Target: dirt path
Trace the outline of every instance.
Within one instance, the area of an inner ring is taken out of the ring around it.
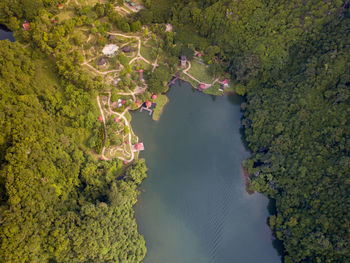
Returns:
[[[158,68],[158,54],[156,58],[156,59],[152,65],[153,66],[152,70],[152,74],[156,68],[157,66]]]
[[[104,75],[111,73],[118,72],[122,71],[121,70],[121,69],[116,70],[104,71],[103,72],[98,70],[86,62],[87,63],[83,63],[80,65],[85,65],[89,67],[93,70],[99,74]]]
[[[129,129],[129,132],[127,136],[128,140],[128,145],[130,149],[130,154],[125,148],[124,151],[126,154],[131,156],[127,159],[126,159],[122,157],[117,157],[120,159],[127,162],[131,162],[135,157],[134,153],[132,149],[132,144],[131,140],[134,133],[130,124],[127,119],[124,115],[129,109],[130,108],[126,108],[122,114],[118,113],[111,110],[110,104],[111,92],[107,91],[106,93],[108,93],[108,98],[107,102],[109,114],[118,116],[118,118],[123,120],[125,124]],[[104,155],[106,149],[105,147],[105,143],[107,139],[106,124],[106,122],[103,109],[102,109],[99,96],[97,94],[97,100],[98,106],[100,110],[103,121],[105,132],[105,138],[104,145],[102,149],[101,157],[105,160],[112,160]]]
[[[124,13],[120,15],[122,15],[123,16],[128,15],[132,12],[131,11],[123,7],[119,6],[114,6],[114,9],[120,13]]]
[[[103,149],[102,147],[101,157],[106,160],[110,160],[110,159],[105,157],[104,155],[105,149],[105,145],[107,138],[107,134],[106,123],[104,113],[100,103],[100,99],[98,94],[97,96],[97,100],[98,106],[100,110],[103,122],[105,134],[105,139],[103,143]]]
[[[136,38],[138,41],[138,49],[137,56],[130,61],[129,64],[130,65],[135,61],[138,59],[142,59],[143,60],[147,63],[151,65],[152,65],[152,63],[146,59],[141,55],[141,40],[139,36],[130,36],[118,33],[108,32],[107,33],[111,35],[121,36],[127,38]]]
[[[158,64],[158,55],[156,59],[153,64],[141,55],[141,40],[139,36],[130,36],[118,33],[108,32],[107,33],[111,35],[121,36],[127,38],[136,38],[138,41],[138,49],[136,57],[130,60],[129,65],[130,65],[135,61],[139,59],[141,59],[147,63],[153,66],[152,71],[153,73]],[[111,73],[119,72],[124,69],[123,68],[116,70],[105,71],[101,71],[89,64],[90,61],[94,59],[95,58],[89,59],[91,60],[86,60],[86,55],[83,47],[82,46],[83,51],[84,61],[81,65],[85,65],[87,66],[97,73],[101,75],[105,75]],[[89,34],[89,38],[88,41],[90,39],[90,35]]]
[[[189,64],[187,68],[184,70],[183,71],[184,74],[193,80],[197,82],[199,83],[197,84],[204,84],[205,86],[204,90],[205,89],[210,88],[212,86],[217,82],[219,81],[219,78],[215,79],[211,84],[202,82],[195,78],[191,75],[188,72],[188,71],[191,67],[191,62],[189,61],[186,62]]]

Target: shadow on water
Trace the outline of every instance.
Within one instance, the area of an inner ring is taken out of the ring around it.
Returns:
[[[4,25],[0,24],[0,40],[5,40],[7,39],[11,41],[12,42],[16,41],[15,40],[14,36],[13,38],[13,33]]]
[[[276,200],[274,199],[269,199],[269,204],[268,202],[267,210],[268,210],[270,215],[276,215]]]
[[[281,257],[281,261],[283,262],[283,257],[285,253],[285,251],[284,247],[283,242],[276,237],[274,234],[274,239],[272,240],[272,244],[274,248],[277,252],[280,257]],[[267,204],[267,209],[270,215],[275,215],[277,214],[276,201],[275,199],[269,199],[268,206]],[[268,225],[268,221],[267,219],[267,223]]]
[[[283,262],[284,249],[283,242],[275,237],[275,234],[274,237],[272,241],[272,245],[273,247],[277,252],[281,259],[281,262]],[[242,97],[234,94],[231,94],[227,96],[228,100],[234,105],[241,105],[241,103],[245,102],[245,98]],[[276,205],[276,200],[274,199],[269,199],[269,201],[267,207],[267,211],[268,211],[270,215],[275,215],[277,214]],[[248,145],[248,143],[245,136],[244,128],[241,124],[239,131],[242,143],[245,149],[251,153],[252,153]],[[243,117],[243,113],[241,116],[241,122],[242,124]],[[268,217],[266,222],[269,227],[268,221],[269,219]],[[242,113],[242,108],[241,111]]]
[[[284,250],[283,242],[280,240],[276,238],[272,241],[272,244],[274,248],[277,252],[281,259],[281,262],[283,262]]]
[[[6,32],[11,32],[11,30],[10,30],[4,25],[0,24],[0,30],[2,30]]]

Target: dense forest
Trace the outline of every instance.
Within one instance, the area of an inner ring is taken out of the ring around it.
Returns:
[[[67,39],[76,24],[90,24],[100,13],[107,14],[122,31],[126,32],[139,27],[139,22],[153,26],[153,31],[163,37],[160,46],[169,54],[167,66],[175,65],[180,54],[193,55],[193,51],[201,51],[212,72],[230,72],[237,93],[246,97],[242,104],[244,135],[252,154],[244,164],[250,173],[250,188],[272,198],[275,208],[269,219],[269,224],[277,239],[283,243],[283,262],[347,262],[350,257],[350,205],[348,197],[350,190],[350,22],[349,1],[344,1],[210,0],[144,0],[145,9],[123,20],[111,9],[109,4],[96,6],[94,10],[79,10],[80,15],[52,29],[50,19],[61,1],[53,0],[6,0],[0,2],[0,21],[13,30],[19,42],[29,42],[30,46],[0,41],[0,94],[1,98],[0,165],[0,220],[1,262],[140,262],[145,254],[145,242],[138,233],[132,209],[137,197],[137,187],[146,175],[146,167],[142,160],[125,167],[120,161],[96,162],[86,148],[86,143],[101,128],[93,114],[92,95],[102,85],[99,79],[84,74],[77,65],[81,58],[77,52],[67,56],[70,46]],[[172,23],[174,32],[157,31],[157,24]],[[31,21],[30,33],[19,30],[23,19]],[[102,25],[98,30],[106,32]]]
[[[133,208],[138,194],[137,187],[146,176],[146,169],[144,161],[140,160],[126,168],[121,161],[105,162],[95,162],[91,156],[81,149],[81,140],[89,137],[89,133],[100,125],[91,111],[93,107],[90,94],[55,76],[56,69],[53,63],[44,58],[42,54],[31,50],[16,42],[0,41],[0,76],[1,118],[0,145],[1,149],[0,196],[0,219],[1,223],[0,232],[1,247],[0,254],[1,262],[140,262],[146,251],[144,239],[137,231]]]

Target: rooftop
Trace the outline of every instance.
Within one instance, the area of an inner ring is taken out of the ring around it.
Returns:
[[[114,44],[111,44],[107,45],[103,48],[102,53],[107,56],[113,56],[119,49],[120,48],[116,45]]]

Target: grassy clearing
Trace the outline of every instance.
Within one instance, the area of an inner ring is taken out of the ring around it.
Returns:
[[[93,6],[97,3],[101,2],[99,1],[101,0],[77,0],[77,1],[80,5],[87,6],[85,5]],[[70,0],[74,2],[76,1]]]
[[[151,71],[152,69],[152,65],[149,64],[142,60],[137,60],[137,64],[141,66],[142,66],[143,69],[147,71]],[[136,63],[135,61],[134,63]]]
[[[191,67],[189,71],[187,72],[195,78],[202,82],[210,84],[208,83],[210,83],[214,80],[212,76],[208,73],[208,66],[201,64],[194,60],[192,61],[191,62]]]
[[[146,41],[142,43],[144,43],[144,46],[151,47],[157,47],[157,45],[156,41],[151,38]]]
[[[199,84],[199,83],[190,78],[186,75],[182,73],[181,73],[180,77],[185,81],[189,82],[194,88],[197,88]]]
[[[220,88],[220,84],[219,83],[215,83],[214,85],[209,88],[204,90],[203,92],[210,95],[221,96],[225,95],[224,94],[224,91],[220,91],[219,88]]]
[[[153,47],[146,47],[142,45],[141,48],[141,54],[144,58],[148,60],[152,63],[153,63],[157,56],[157,50]]]
[[[160,116],[163,111],[165,105],[167,104],[168,100],[167,96],[165,95],[158,95],[157,99],[155,100],[156,106],[153,111],[152,119],[156,121],[159,120]]]
[[[56,68],[54,64],[49,60],[36,60],[35,63],[36,66],[35,75],[34,81],[37,82],[35,86],[40,93],[43,92],[47,93],[48,92],[52,92],[56,93],[56,89],[57,87],[61,87],[58,80],[56,73],[55,75],[56,69]],[[63,92],[62,88],[60,91]]]
[[[73,10],[69,9],[68,9],[64,11],[59,13],[56,17],[58,18],[59,23],[60,23],[66,20],[73,18],[75,14]]]

